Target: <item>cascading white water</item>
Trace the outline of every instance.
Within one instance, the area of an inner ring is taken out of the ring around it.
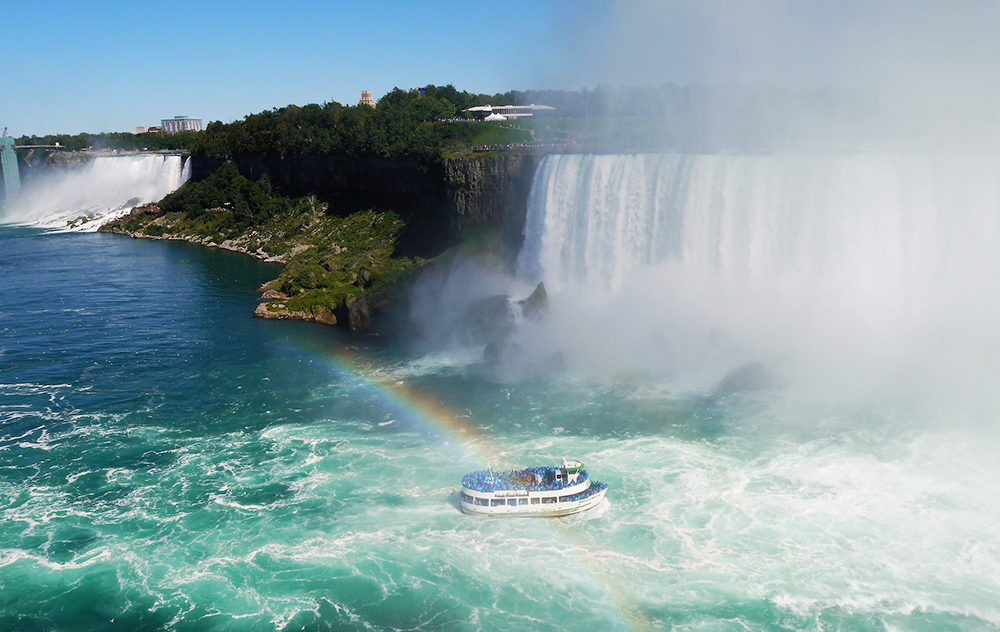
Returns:
[[[95,231],[103,224],[124,214],[137,205],[158,200],[176,189],[190,177],[190,162],[179,155],[145,155],[141,156],[99,157],[79,168],[59,171],[31,183],[3,210],[2,221],[8,223],[28,224],[50,229],[86,232]]]
[[[996,281],[1000,268],[1000,156],[989,154],[858,153],[838,155],[557,155],[546,157],[539,166],[531,194],[518,273],[525,282],[544,281],[553,296],[554,334],[570,352],[617,367],[714,368],[715,373],[747,360],[782,363],[791,376],[844,377],[865,384],[886,385],[872,376],[900,378],[920,373],[919,388],[994,372],[990,349],[1000,349],[1000,325],[993,324],[1000,302]]]
[[[547,157],[540,166],[532,193],[519,266],[521,275],[553,284],[578,282],[620,288],[636,268],[673,261],[726,274],[759,277],[798,272],[868,278],[868,282],[903,281],[905,276],[936,274],[967,264],[970,256],[1000,259],[993,245],[1000,218],[1000,156],[954,155],[859,154],[842,156],[744,156],[665,154],[661,155],[567,155]]]

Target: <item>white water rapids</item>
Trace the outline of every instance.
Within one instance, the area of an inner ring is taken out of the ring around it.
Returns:
[[[51,230],[89,232],[96,231],[101,225],[125,214],[138,205],[159,200],[176,189],[190,177],[190,163],[180,155],[144,155],[140,156],[98,157],[80,167],[61,170],[43,176],[25,187],[20,194],[3,209],[0,222],[32,225]]]

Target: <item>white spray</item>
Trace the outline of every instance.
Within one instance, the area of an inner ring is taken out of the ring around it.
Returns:
[[[176,189],[190,177],[190,161],[178,155],[146,155],[142,156],[98,157],[79,168],[62,170],[43,177],[26,186],[15,200],[11,201],[0,220],[6,223],[28,224],[50,229],[88,232],[97,230],[101,225],[130,211],[134,206],[158,200]]]

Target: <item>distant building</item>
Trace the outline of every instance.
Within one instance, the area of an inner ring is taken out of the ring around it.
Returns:
[[[364,89],[361,93],[361,97],[358,104],[360,106],[365,105],[374,108],[377,106],[371,95],[370,91]]]
[[[161,128],[157,126],[135,126],[133,133],[136,135],[147,133],[153,133],[160,132]]]
[[[531,104],[522,106],[509,105],[503,106],[492,106],[488,105],[469,108],[464,111],[470,114],[472,117],[490,121],[499,121],[531,117],[537,114],[548,114],[555,111],[555,108],[548,106]]]
[[[425,96],[427,88],[426,87],[419,87],[411,88],[410,91],[412,93],[417,93],[421,96]]]
[[[191,118],[184,116],[177,116],[171,119],[165,119],[161,121],[162,130],[166,133],[173,134],[185,131],[202,131],[201,119]]]

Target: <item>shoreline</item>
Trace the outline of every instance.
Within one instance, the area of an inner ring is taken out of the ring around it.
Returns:
[[[312,202],[297,216],[294,234],[288,234],[286,226],[257,227],[227,234],[214,229],[210,235],[193,231],[198,229],[185,214],[161,212],[157,203],[137,207],[127,214],[102,225],[97,232],[148,240],[179,241],[236,253],[280,266],[274,278],[255,289],[260,299],[253,313],[254,317],[272,320],[299,320],[339,326],[354,332],[366,332],[375,330],[373,312],[384,312],[399,294],[399,272],[422,266],[423,262],[401,260],[400,264],[390,262],[392,233],[378,233],[379,229],[397,230],[401,222],[393,216],[366,212],[357,217],[337,218],[326,215],[325,208]],[[225,209],[210,209],[209,213],[218,216],[229,211]]]
[[[209,237],[201,238],[192,235],[166,234],[155,236],[122,229],[115,226],[110,222],[99,227],[98,232],[130,237],[136,239],[163,241],[180,241],[209,248],[213,248],[251,257],[267,263],[286,265],[288,259],[283,255],[269,255],[261,250],[253,251],[238,245],[231,239],[218,243]],[[253,313],[252,317],[270,320],[299,320],[327,325],[337,325],[338,321],[331,310],[321,310],[319,314],[296,310],[289,310],[286,303],[291,297],[266,289],[267,283],[255,289],[261,299]],[[289,252],[288,258],[292,257],[308,248],[306,245],[296,252],[296,248]]]
[[[232,240],[225,240],[219,244],[209,237],[201,238],[191,235],[186,235],[165,233],[161,235],[150,235],[123,229],[113,225],[114,221],[101,225],[97,232],[126,236],[135,239],[166,241],[184,241],[191,244],[220,249],[252,257],[268,263],[273,263],[283,265],[288,264],[285,255],[269,255],[260,249],[253,251],[239,246]],[[302,252],[309,247],[305,247],[297,252],[290,250],[290,257]]]

